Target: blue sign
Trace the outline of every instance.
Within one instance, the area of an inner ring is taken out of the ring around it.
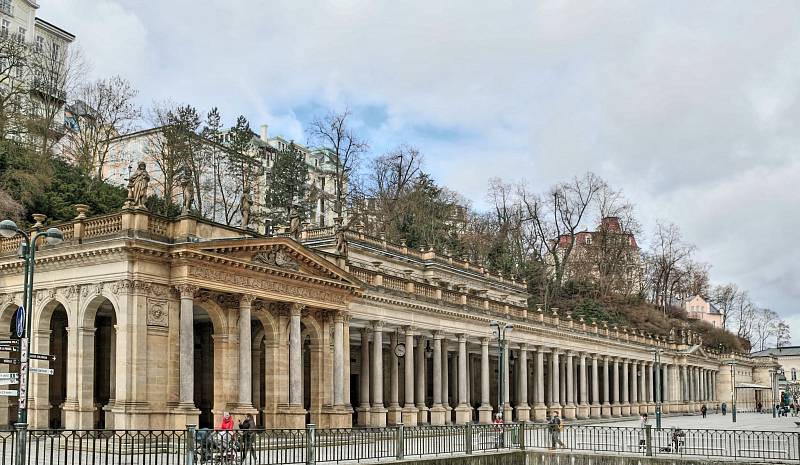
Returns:
[[[17,337],[23,337],[25,332],[25,311],[24,307],[20,306],[16,314],[16,333]]]

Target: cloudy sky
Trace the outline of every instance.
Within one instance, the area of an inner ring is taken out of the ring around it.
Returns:
[[[800,344],[800,76],[800,2],[758,1],[597,1],[329,1],[41,0],[40,15],[75,34],[95,76],[125,75],[141,90],[143,104],[168,99],[206,109],[216,104],[229,122],[242,113],[256,126],[268,122],[271,133],[305,142],[303,130],[310,117],[326,108],[349,106],[376,154],[404,141],[418,146],[426,156],[427,167],[440,182],[463,193],[478,207],[484,204],[487,178],[524,179],[540,188],[591,169],[631,197],[648,232],[659,218],[675,222],[698,248],[698,258],[711,263],[715,282],[735,282],[747,289],[758,303],[777,310],[792,324],[795,344]]]

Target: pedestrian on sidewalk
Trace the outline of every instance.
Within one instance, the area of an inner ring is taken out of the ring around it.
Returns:
[[[640,430],[639,447],[642,448],[646,447],[646,430],[649,423],[649,419],[647,413],[643,413],[640,418]]]
[[[721,406],[721,411],[723,416],[725,416],[727,413],[727,403],[723,402]]]
[[[703,418],[705,419],[707,415],[707,407],[704,403],[701,407],[701,411],[702,417]]]
[[[504,434],[505,430],[503,418],[501,413],[496,413],[493,423],[496,430],[495,447],[499,449],[504,446]]]
[[[552,416],[548,423],[549,430],[551,438],[551,449],[556,449],[558,444],[561,448],[566,448],[565,444],[561,441],[560,436],[563,426],[562,421],[559,415],[558,411],[553,411]]]

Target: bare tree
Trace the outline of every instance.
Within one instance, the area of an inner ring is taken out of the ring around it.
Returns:
[[[768,342],[777,335],[778,326],[781,320],[776,312],[766,308],[758,308],[755,312],[755,317],[753,327],[753,337],[751,340],[752,345],[755,350],[765,350],[769,346]]]
[[[780,320],[776,326],[776,347],[784,347],[790,345],[791,341],[791,334],[789,325],[785,320]]]
[[[723,328],[727,329],[729,317],[733,311],[733,308],[738,297],[741,292],[738,287],[732,283],[728,283],[729,284],[715,286],[711,292],[710,298],[712,303],[715,304],[722,314],[723,318]]]
[[[23,100],[28,98],[30,92],[29,85],[30,81],[26,77],[28,73],[28,64],[31,52],[31,47],[15,35],[6,35],[0,36],[0,89],[4,89],[0,94],[0,138],[4,139],[14,136],[19,136],[25,132],[24,126],[22,124],[24,113]]]
[[[134,101],[138,92],[128,80],[117,76],[107,79],[101,79],[84,84],[77,91],[76,99],[72,105],[73,111],[79,112],[77,126],[67,134],[67,142],[64,146],[63,154],[85,173],[99,180],[103,178],[111,146],[111,139],[129,132],[133,129],[136,121],[141,115],[140,109]]]
[[[659,222],[655,231],[651,248],[647,256],[651,262],[650,271],[651,289],[653,296],[653,301],[665,314],[668,306],[672,304],[676,289],[687,273],[686,264],[694,250],[694,246],[686,243],[682,239],[680,231],[674,223],[666,224]]]
[[[330,111],[323,117],[318,117],[313,120],[307,130],[310,140],[323,151],[326,162],[334,172],[334,178],[335,188],[333,206],[333,210],[338,218],[343,218],[349,203],[358,196],[354,184],[354,176],[362,157],[368,149],[368,144],[351,128],[349,119],[351,115],[349,109],[339,112]],[[355,219],[351,217],[347,221],[347,226]]]

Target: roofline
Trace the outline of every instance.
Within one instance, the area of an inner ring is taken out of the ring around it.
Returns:
[[[43,24],[47,28],[51,29],[58,34],[67,39],[71,42],[75,40],[76,36],[73,34],[39,17],[35,17],[35,22]]]

